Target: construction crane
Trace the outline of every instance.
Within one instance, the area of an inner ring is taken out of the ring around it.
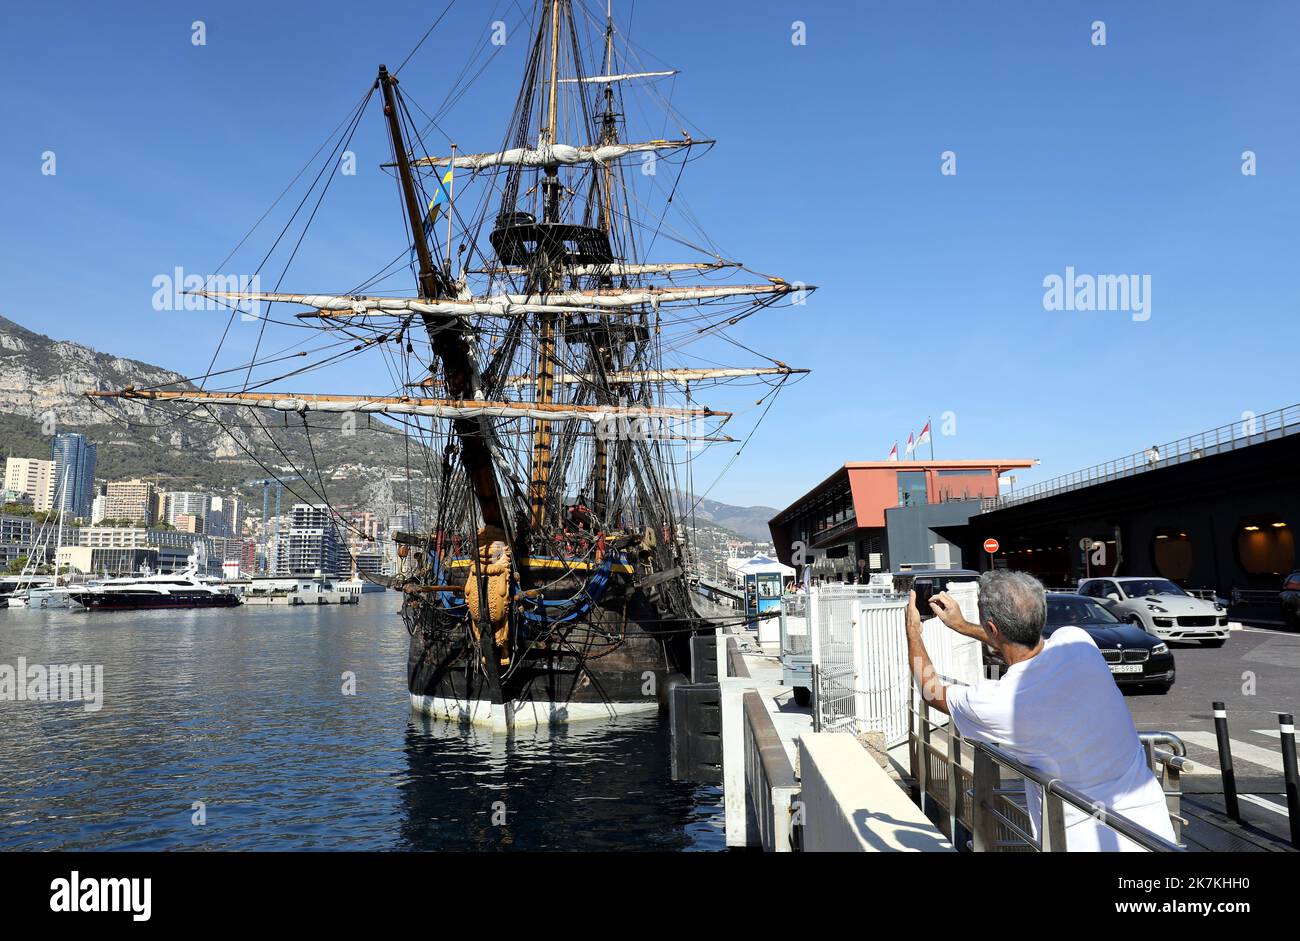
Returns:
[[[269,499],[271,486],[275,485],[275,515],[278,536],[278,521],[281,514],[282,500],[285,482],[305,479],[297,475],[287,475],[282,477],[262,478],[246,481],[245,486],[261,486],[263,500],[260,545],[264,565],[268,575],[270,566],[267,555],[269,522],[271,518],[269,514]]]

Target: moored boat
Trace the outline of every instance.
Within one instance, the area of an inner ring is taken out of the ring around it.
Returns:
[[[195,568],[191,567],[179,573],[161,574],[107,579],[97,586],[67,589],[69,597],[88,611],[140,610],[144,609],[230,607],[239,605],[242,601],[236,593],[216,580],[198,576]]]

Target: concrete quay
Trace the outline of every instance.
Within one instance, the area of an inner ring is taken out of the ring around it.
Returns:
[[[952,845],[910,799],[892,762],[883,767],[872,752],[852,734],[814,732],[812,709],[797,705],[790,687],[782,686],[782,668],[775,645],[759,643],[755,632],[732,626],[716,633],[722,716],[723,783],[728,848],[760,848],[765,851],[954,852]]]

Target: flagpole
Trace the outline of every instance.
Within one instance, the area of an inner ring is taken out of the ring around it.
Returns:
[[[932,425],[932,416],[927,416],[927,428],[929,431],[929,440],[931,455],[931,461],[934,462],[934,454],[933,441],[934,435]]]
[[[454,187],[455,183],[454,174],[456,145],[453,141],[451,145],[450,188],[447,193],[448,203],[447,241],[445,261],[447,273],[449,277],[453,276],[452,246],[454,207]]]

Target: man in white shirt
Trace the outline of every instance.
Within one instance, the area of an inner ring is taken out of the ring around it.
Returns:
[[[1009,668],[999,680],[984,680],[972,687],[939,683],[922,641],[921,618],[912,592],[907,614],[909,662],[928,704],[950,715],[963,738],[992,743],[1051,779],[1056,779],[1170,841],[1175,839],[1161,785],[1150,769],[1127,707],[1096,644],[1085,630],[1072,626],[1060,627],[1046,640],[1041,636],[1047,613],[1043,584],[1027,573],[995,570],[980,576],[979,625],[966,622],[953,598],[945,592],[929,600],[932,611],[950,629],[979,640],[998,651]],[[1064,810],[1069,851],[1128,851],[1140,848],[1068,803]],[[1039,831],[1042,801],[1039,787],[1027,781],[1027,800],[1035,836]]]

